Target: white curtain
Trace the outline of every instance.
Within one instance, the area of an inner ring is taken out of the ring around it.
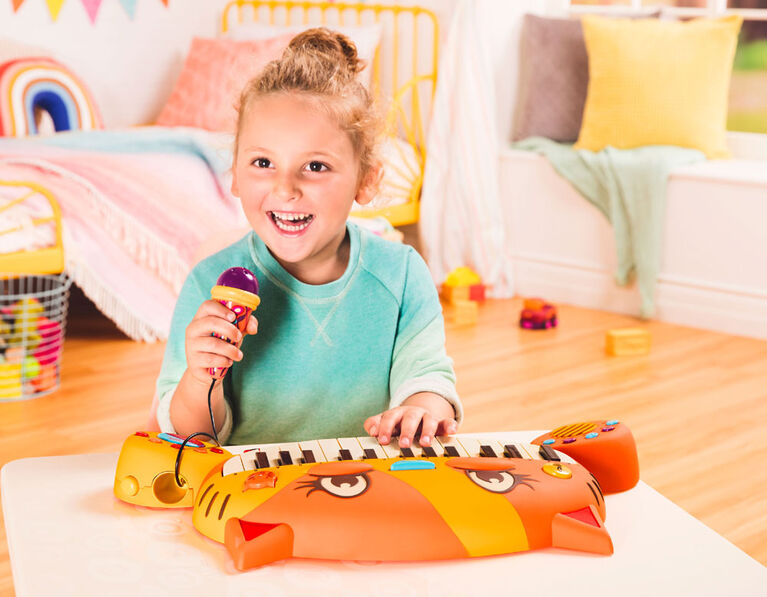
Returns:
[[[499,146],[493,73],[486,36],[479,30],[477,19],[478,6],[476,0],[459,0],[456,4],[446,43],[442,51],[433,112],[429,129],[419,225],[422,248],[435,282],[440,285],[451,270],[460,266],[469,266],[481,276],[485,284],[491,286],[489,294],[496,297],[513,296],[511,261],[507,257],[503,219],[500,203],[498,172]]]

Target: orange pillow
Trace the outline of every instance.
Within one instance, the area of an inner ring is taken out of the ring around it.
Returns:
[[[222,132],[234,132],[237,114],[236,109],[240,94],[246,83],[261,71],[268,62],[279,57],[294,34],[285,34],[280,36],[262,40],[238,41],[222,39],[194,38],[181,73],[171,94],[156,122],[159,126],[187,126]]]

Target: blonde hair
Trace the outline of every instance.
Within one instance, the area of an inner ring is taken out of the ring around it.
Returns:
[[[317,104],[334,118],[344,132],[349,136],[360,166],[360,179],[365,176],[377,162],[376,145],[382,130],[382,119],[372,98],[363,84],[358,81],[357,74],[367,66],[358,56],[355,44],[346,36],[323,27],[306,30],[292,39],[280,58],[271,62],[245,86],[240,96],[235,143],[235,156],[238,148],[240,131],[251,103],[258,98],[273,94],[286,93],[298,93],[321,99]]]

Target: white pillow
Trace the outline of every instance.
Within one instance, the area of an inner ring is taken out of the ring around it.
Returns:
[[[350,38],[356,45],[359,58],[366,60],[366,67],[360,74],[362,83],[369,88],[372,80],[372,69],[376,50],[380,42],[382,34],[382,27],[379,23],[370,25],[350,26],[331,25],[325,26],[331,30],[336,31]],[[228,31],[222,34],[224,38],[241,41],[267,39],[290,33],[295,35],[305,30],[323,25],[310,24],[306,25],[271,25],[255,22],[235,23],[229,25]]]

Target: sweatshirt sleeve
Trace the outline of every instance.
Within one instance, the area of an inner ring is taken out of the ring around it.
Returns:
[[[456,421],[460,424],[463,417],[463,408],[455,388],[455,375],[452,361],[446,354],[444,324],[442,311],[437,292],[426,265],[422,258],[413,249],[408,255],[406,276],[400,309],[400,318],[394,347],[390,377],[390,408],[398,406],[411,395],[420,392],[433,392],[445,398],[454,408]]]

